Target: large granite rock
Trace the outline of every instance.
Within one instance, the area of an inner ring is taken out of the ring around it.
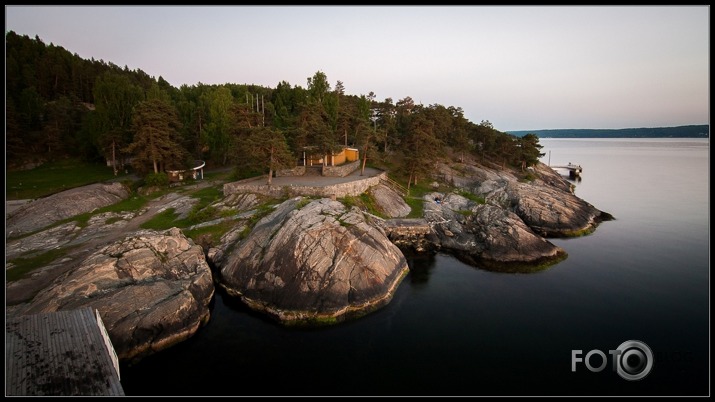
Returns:
[[[328,199],[315,200],[301,207],[304,199],[298,197],[284,202],[255,225],[250,235],[233,246],[220,260],[221,284],[230,295],[238,296],[251,308],[267,313],[286,325],[311,325],[330,324],[366,314],[388,303],[409,268],[401,251],[387,239],[383,230],[366,218],[358,208],[348,210],[339,202]]]
[[[513,212],[493,205],[479,204],[460,195],[451,193],[445,194],[435,192],[424,195],[424,218],[432,227],[432,233],[427,237],[436,249],[451,252],[474,265],[489,269],[510,272],[527,272],[544,268],[566,257],[566,252],[535,233]]]
[[[596,208],[573,193],[573,185],[543,163],[539,163],[529,171],[535,179],[531,181],[522,181],[510,170],[497,170],[482,166],[459,165],[457,170],[454,166],[442,165],[439,170],[444,177],[448,177],[466,191],[484,197],[487,204],[494,205],[506,210],[514,211],[535,233],[545,237],[575,237],[592,232],[600,222],[614,219],[611,215]]]
[[[118,356],[122,360],[136,360],[186,339],[195,333],[199,327],[207,322],[210,314],[208,306],[214,294],[212,274],[204,256],[203,250],[176,228],[161,232],[145,230],[132,233],[120,241],[110,244],[81,261],[39,294],[29,303],[12,311],[17,314],[28,314],[61,310],[70,310],[88,306],[99,310]]]
[[[385,185],[380,184],[371,188],[369,192],[372,196],[376,205],[385,216],[389,218],[405,217],[412,211],[409,205],[405,203],[404,199],[398,194]]]
[[[68,190],[43,198],[38,199],[23,205],[7,216],[6,223],[6,237],[15,237],[38,230],[58,221],[101,208],[118,202],[129,197],[129,190],[120,183],[104,184],[100,183],[90,185]]]
[[[212,206],[221,211],[231,210],[232,211],[246,211],[256,207],[261,202],[261,198],[259,195],[252,193],[234,193],[228,195],[216,202],[212,203]]]

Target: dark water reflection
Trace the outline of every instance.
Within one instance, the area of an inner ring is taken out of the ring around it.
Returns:
[[[708,171],[708,141],[620,140],[541,140],[546,150],[552,149],[552,164],[561,156],[584,166],[584,180],[576,184],[576,195],[618,218],[604,223],[592,234],[578,239],[551,239],[570,254],[566,260],[534,275],[489,272],[465,264],[448,254],[407,255],[411,270],[387,306],[361,319],[322,329],[285,329],[217,291],[210,322],[188,341],[148,358],[133,367],[122,367],[122,382],[127,395],[217,395],[221,396],[396,395],[709,395],[709,179],[691,173]],[[650,374],[640,381],[627,381],[609,369],[592,373],[582,365],[573,373],[570,367],[572,349],[609,351],[627,340],[642,340],[652,349],[655,361]]]

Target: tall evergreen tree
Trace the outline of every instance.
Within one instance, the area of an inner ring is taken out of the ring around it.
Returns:
[[[311,101],[316,103],[321,104],[330,90],[330,85],[327,78],[326,74],[321,71],[317,71],[314,76],[307,79],[309,96]]]
[[[244,139],[238,148],[240,153],[245,157],[245,162],[252,165],[267,171],[267,185],[271,184],[273,175],[276,170],[289,167],[294,165],[295,159],[289,148],[284,135],[280,130],[269,127],[258,127],[249,130],[248,134]]]
[[[544,147],[539,144],[539,138],[535,134],[529,133],[519,139],[518,142],[519,151],[518,155],[518,159],[521,164],[521,168],[522,172],[526,167],[534,166],[539,162],[539,158],[544,156],[545,154],[539,151]]]
[[[118,155],[132,140],[132,133],[131,129],[133,109],[144,97],[141,87],[133,84],[129,78],[118,73],[108,72],[98,78],[94,86],[94,96],[100,131],[97,135],[97,143],[107,159],[112,160],[115,176],[118,170],[117,157],[120,156],[122,166],[125,160],[122,155]]]
[[[229,157],[229,150],[231,142],[232,118],[232,111],[234,100],[230,90],[224,86],[220,86],[204,94],[204,100],[208,107],[208,113],[209,121],[203,133],[204,137],[204,141],[208,146],[211,157],[225,165]]]
[[[428,119],[421,113],[416,113],[411,118],[403,149],[405,168],[409,174],[408,183],[408,191],[412,183],[417,184],[418,177],[423,176],[427,176],[432,173],[434,165],[440,155],[440,151],[443,145],[439,139],[434,135],[434,123]]]
[[[165,169],[182,169],[187,167],[188,154],[181,144],[181,139],[180,135],[181,123],[175,110],[171,105],[160,99],[155,98],[142,102],[137,106],[132,123],[132,127],[135,133],[133,142],[125,149],[134,156],[132,164],[138,171],[146,171],[147,165],[152,165],[155,174]]]

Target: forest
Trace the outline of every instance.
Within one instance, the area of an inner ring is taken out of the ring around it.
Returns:
[[[448,156],[458,161],[469,154],[478,161],[523,169],[538,162],[541,147],[535,134],[517,136],[496,130],[487,119],[475,124],[465,118],[461,107],[416,104],[411,97],[378,100],[373,92],[357,95],[345,93],[344,83],[338,79],[332,86],[324,72],[318,70],[303,86],[280,81],[275,88],[229,83],[218,85],[197,84],[174,87],[160,76],[156,79],[139,69],[131,70],[108,61],[82,58],[61,47],[9,31],[6,36],[6,168],[10,169],[65,158],[80,158],[85,161],[107,163],[117,171],[132,168],[138,175],[161,174],[163,170],[188,168],[195,160],[204,160],[210,167],[233,166],[241,178],[295,165],[306,146],[327,154],[348,145],[360,149],[361,159],[389,161],[408,176],[407,184],[429,176],[436,162]]]

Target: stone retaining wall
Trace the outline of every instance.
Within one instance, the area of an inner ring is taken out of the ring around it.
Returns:
[[[356,170],[360,167],[360,160],[337,166],[324,166],[322,170],[322,175],[329,177],[344,177],[350,174]]]
[[[293,176],[301,176],[305,174],[306,172],[306,167],[304,166],[296,166],[296,167],[289,169],[284,169],[276,171],[276,177]]]

